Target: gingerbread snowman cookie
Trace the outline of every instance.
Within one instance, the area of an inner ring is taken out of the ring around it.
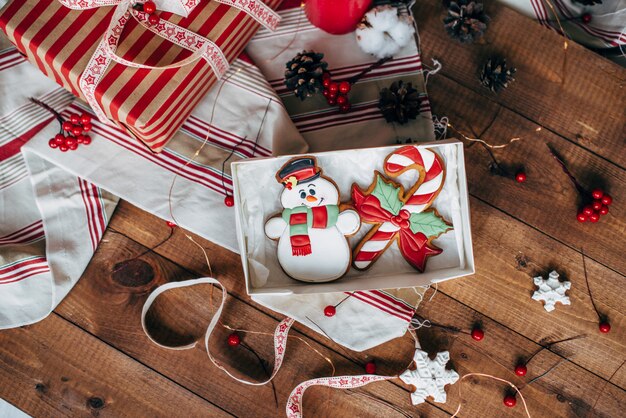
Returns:
[[[346,237],[358,232],[360,225],[360,218],[356,211],[349,209],[341,211],[339,191],[336,185],[331,179],[324,176],[314,157],[297,157],[287,162],[276,174],[276,179],[284,188],[279,199],[284,209],[280,215],[270,218],[265,225],[265,233],[271,239],[278,240],[277,254],[280,265],[289,276],[300,281],[316,283],[328,282],[339,278],[347,272],[351,263],[351,251]]]

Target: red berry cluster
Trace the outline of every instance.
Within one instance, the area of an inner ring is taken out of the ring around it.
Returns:
[[[146,1],[143,5],[143,11],[149,15],[148,20],[151,25],[155,25],[159,23],[160,19],[160,17],[155,13],[156,11],[156,4],[152,1]]]
[[[593,223],[598,222],[601,216],[609,213],[609,206],[612,202],[612,199],[610,195],[606,194],[600,189],[594,189],[591,194],[593,201],[591,204],[585,206],[577,215],[577,220],[582,223],[589,221]]]
[[[50,148],[58,148],[60,151],[65,152],[69,150],[76,150],[79,144],[88,145],[91,143],[91,138],[85,134],[92,130],[91,117],[86,114],[81,115],[75,114],[70,114],[70,120],[63,121],[61,125],[61,133],[58,134],[53,138],[49,140],[49,144]]]
[[[323,90],[322,93],[326,98],[329,105],[333,106],[338,105],[341,112],[348,112],[352,108],[348,98],[348,94],[351,89],[351,83],[347,81],[333,81],[330,72],[324,72],[322,79]]]

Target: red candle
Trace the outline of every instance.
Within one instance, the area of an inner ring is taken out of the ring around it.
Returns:
[[[305,5],[305,10],[308,20],[315,26],[329,33],[338,35],[348,33],[355,30],[357,25],[363,16],[371,7],[372,0],[306,0]]]

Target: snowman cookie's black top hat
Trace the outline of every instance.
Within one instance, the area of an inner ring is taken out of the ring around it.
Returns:
[[[315,158],[309,157],[300,157],[289,161],[281,168],[277,174],[277,180],[289,189],[300,183],[313,180],[317,178],[321,175],[321,169],[317,166]]]

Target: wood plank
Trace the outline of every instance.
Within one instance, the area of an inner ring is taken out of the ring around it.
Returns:
[[[485,372],[493,368],[493,362],[492,357],[504,357],[508,359],[522,355],[528,355],[541,347],[524,337],[525,332],[516,332],[484,317],[479,313],[460,303],[452,298],[446,297],[446,301],[436,305],[436,309],[445,311],[447,315],[451,315],[449,310],[454,310],[462,312],[454,315],[459,321],[446,320],[442,322],[448,325],[459,326],[467,330],[471,327],[472,321],[479,318],[485,323],[490,323],[489,328],[497,329],[499,333],[506,331],[502,338],[507,348],[496,347],[494,352],[482,354],[482,360],[475,360],[465,365],[466,371],[480,371]],[[136,235],[145,236],[160,230],[163,222],[152,216],[144,213],[124,202],[119,207],[110,225],[134,236],[134,231],[140,229],[135,227],[130,230],[124,230],[123,225],[141,225],[141,231]],[[236,276],[240,273],[239,260],[237,256],[206,241],[199,240],[207,248],[223,274],[220,279],[227,283],[232,293],[237,293],[239,288],[244,292],[240,277]],[[350,353],[350,357],[363,364],[369,358],[373,358],[383,362],[392,362],[394,367],[399,367],[400,358],[406,358],[406,341],[396,340],[363,353]],[[183,264],[187,264],[188,259],[193,263],[192,249],[183,241],[187,240],[179,234],[182,239],[174,238],[155,251],[164,253]],[[591,381],[596,386],[603,384],[604,380],[569,362],[565,367],[566,371],[570,366],[575,368],[566,372],[560,385],[564,387],[568,386],[567,375],[569,373],[579,376],[585,376],[581,381]],[[536,394],[537,399],[531,398],[534,403],[553,409],[554,393],[546,388],[542,395]],[[515,364],[513,360],[506,360],[501,364],[506,364],[506,370],[502,370],[502,365],[497,367],[506,374],[500,377],[511,379],[512,370]],[[577,346],[577,341],[573,341],[565,348],[570,348],[578,354],[572,358],[573,363],[577,361],[579,356],[579,350]],[[320,340],[319,335],[305,328],[301,331],[317,341],[324,341],[323,336]],[[554,332],[550,335],[542,334],[538,339],[545,344],[550,338],[560,335]],[[568,416],[569,404],[560,406],[564,408],[559,410],[559,416]],[[337,352],[343,354],[346,350],[338,347],[333,343],[325,343]],[[468,283],[471,287],[473,277],[450,282],[451,285],[459,282]],[[437,345],[437,350],[446,349],[451,339]],[[582,391],[569,394],[577,399],[581,399]],[[451,401],[444,407],[450,412],[454,412],[450,407]],[[482,217],[487,220],[493,215],[489,213]],[[457,357],[453,357],[456,365],[458,361],[464,362]],[[470,337],[464,336],[466,341],[472,344]],[[482,215],[473,213],[473,220]],[[606,368],[606,374],[610,374],[608,367],[603,367],[603,372]],[[614,379],[619,382],[622,378],[618,375]],[[387,373],[383,366],[379,373]],[[479,403],[469,408],[480,408]],[[149,241],[158,242],[158,237]],[[528,229],[538,235],[542,235],[538,232]],[[547,353],[553,356],[558,357],[555,353]],[[230,268],[225,265],[233,262]],[[485,392],[483,396],[492,396]],[[594,403],[589,398],[586,402]],[[232,257],[230,262],[224,261]],[[403,347],[398,351],[397,346]],[[433,316],[432,320],[439,320]],[[615,408],[614,404],[608,408]],[[619,398],[618,404],[623,401]],[[427,342],[422,341],[426,347]],[[591,388],[585,388],[588,390],[592,392]],[[477,409],[475,414],[480,414]],[[536,332],[536,326],[532,329]],[[432,344],[428,348],[433,349]],[[451,407],[455,407],[453,401]],[[493,212],[497,211],[487,208]]]
[[[495,144],[502,144],[509,138],[534,133],[524,140],[516,142],[507,148],[493,151],[500,164],[509,167],[514,174],[517,166],[523,166],[528,176],[526,183],[518,184],[512,179],[491,174],[488,167],[491,160],[486,150],[479,143],[466,148],[466,168],[470,193],[477,197],[576,249],[582,248],[593,259],[621,273],[626,275],[626,259],[623,245],[614,245],[622,242],[626,225],[626,202],[621,201],[620,196],[626,196],[626,171],[546,130],[537,133],[533,132],[537,125],[495,103],[484,101],[481,96],[453,81],[434,76],[429,90],[435,112],[449,115],[452,120],[456,119],[465,121],[463,125],[457,123],[457,127],[468,133],[472,130],[478,134],[488,128],[487,134],[482,135],[484,139]],[[581,183],[588,188],[601,187],[616,198],[610,208],[610,213],[595,224],[588,223],[580,224],[576,218],[579,201],[577,192],[549,152],[546,143],[552,144]]]
[[[563,48],[563,37],[497,2],[485,2],[486,10],[491,18],[483,42],[471,45],[463,44],[451,39],[445,32],[442,21],[444,8],[439,0],[417,1],[414,11],[420,33],[423,62],[429,65],[431,58],[439,59],[443,65],[441,75],[458,82],[480,95],[479,108],[497,103],[598,154],[622,167],[626,167],[626,92],[624,85],[626,78],[626,70],[571,41],[565,54]],[[491,54],[501,54],[507,58],[509,64],[517,68],[516,80],[509,88],[496,96],[481,86],[478,80],[479,69]],[[429,93],[438,82],[436,77],[429,81]],[[440,107],[435,113],[440,117],[446,115],[447,110]],[[476,106],[473,102],[466,103],[457,97],[459,103],[469,107]],[[450,121],[454,125],[460,124],[459,120],[451,117]],[[431,96],[434,105],[439,103],[436,96]],[[501,139],[515,136],[511,131]]]
[[[163,283],[197,277],[154,253],[145,254],[129,271],[118,270],[116,277],[110,274],[116,263],[146,251],[144,247],[117,233],[108,230],[92,261],[80,281],[55,312],[82,327],[104,341],[236,416],[274,417],[283,415],[287,397],[296,384],[316,376],[330,376],[331,368],[327,362],[301,341],[293,340],[289,342],[288,354],[280,372],[274,380],[278,397],[278,405],[274,401],[271,386],[252,387],[236,382],[210,363],[202,343],[190,350],[178,351],[162,349],[151,343],[143,333],[140,323],[140,313],[144,300],[152,289]],[[216,287],[211,298],[211,287],[207,285],[191,289],[181,289],[164,294],[156,303],[162,304],[155,312],[159,321],[151,321],[158,331],[159,341],[189,342],[201,337],[222,295]],[[307,393],[305,405],[308,416],[328,415],[331,410],[358,411],[359,416],[372,417],[379,416],[382,406],[346,392],[321,389]],[[262,379],[265,375],[255,356],[243,348],[231,349],[225,342],[230,331],[220,327],[211,340],[211,348],[217,359],[240,377]],[[233,327],[273,333],[278,321],[234,297],[229,299],[221,321]],[[397,405],[410,415],[416,412],[410,404],[407,390],[395,384],[384,382],[367,389],[369,394]],[[326,357],[332,357],[338,375],[363,373],[363,363],[357,363],[334,352],[296,331],[292,331],[292,335],[298,335]],[[253,348],[270,369],[273,357],[271,335],[246,334],[242,337],[245,344]],[[403,352],[388,372],[397,373],[405,368],[411,355],[411,347],[407,337]],[[448,416],[437,407],[425,403],[416,410],[430,417]],[[227,287],[233,285],[229,280],[225,280]],[[229,268],[241,268],[239,263]]]
[[[582,281],[582,258],[567,247],[474,198],[470,201],[477,272],[475,276],[452,281],[445,284],[446,291],[467,305],[539,343],[548,339],[571,336],[563,330],[571,330],[572,335],[587,334],[598,337],[599,344],[594,344],[595,338],[575,342],[578,354],[572,361],[607,379],[619,365],[624,351],[624,340],[619,331],[624,325],[624,316],[621,308],[623,295],[618,274],[590,260],[587,265],[596,303],[600,311],[609,315],[614,332],[600,336],[597,330],[597,321]],[[558,264],[575,283],[570,293],[574,306],[568,307],[565,315],[559,313],[546,314],[540,304],[529,299],[533,288],[531,274],[535,274],[536,265],[547,268]],[[111,228],[121,231],[146,245],[153,245],[167,236],[166,228],[161,220],[140,210],[125,202],[121,202],[110,224]],[[243,282],[239,256],[198,237],[193,237],[212,253],[212,264],[216,275],[231,284],[230,292],[247,301]],[[197,249],[179,232],[155,251],[198,274],[207,274]],[[516,256],[521,252],[532,261],[525,274],[517,270]],[[625,374],[617,380],[621,387],[626,387],[626,369]]]
[[[229,415],[215,406],[114,349],[53,313],[46,319],[34,325],[0,331],[0,397],[15,405],[33,417],[88,416],[126,416],[130,417],[147,416],[177,416],[179,406],[184,404],[189,416],[223,417]]]

